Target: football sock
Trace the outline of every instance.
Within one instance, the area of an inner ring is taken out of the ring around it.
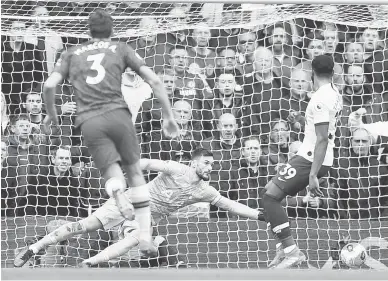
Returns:
[[[68,239],[76,235],[86,233],[86,230],[80,222],[74,222],[64,225],[60,226],[60,227],[47,235],[40,240],[33,244],[29,246],[29,250],[30,249],[36,254],[42,249],[43,249],[49,246]]]
[[[273,233],[275,233],[275,237],[277,237],[282,244],[285,250],[289,247],[295,245],[294,239],[291,234],[290,226],[287,215],[283,207],[280,202],[271,196],[264,193],[263,200],[263,206],[265,211],[266,217],[271,226]],[[291,249],[290,253],[293,250]]]
[[[92,257],[86,260],[88,262],[94,265],[105,262],[107,262],[115,258],[128,254],[129,250],[134,247],[139,243],[138,239],[132,236],[128,236],[123,239],[122,239],[106,248],[95,256]]]
[[[151,239],[151,213],[149,203],[149,191],[148,186],[144,185],[143,186],[133,187],[131,189],[131,198],[133,206],[135,210],[135,220],[139,223],[140,229],[140,240],[144,239],[149,240]]]

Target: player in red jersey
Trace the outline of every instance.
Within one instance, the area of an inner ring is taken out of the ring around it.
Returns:
[[[149,191],[144,187],[146,183],[139,165],[140,150],[131,118],[131,113],[121,91],[122,74],[128,66],[142,77],[152,88],[155,95],[162,104],[164,122],[163,129],[167,135],[174,137],[178,134],[178,126],[174,120],[170,104],[162,83],[156,74],[148,67],[144,63],[131,47],[122,42],[112,42],[110,38],[113,32],[113,19],[107,12],[98,9],[89,16],[89,28],[92,39],[85,43],[71,48],[63,53],[58,61],[54,70],[44,85],[44,97],[49,118],[46,127],[50,121],[54,124],[58,124],[58,118],[54,102],[56,86],[66,79],[74,86],[77,108],[76,126],[80,126],[86,144],[92,156],[97,168],[99,168],[106,182],[105,187],[109,195],[114,198],[118,208],[126,219],[132,220],[134,216],[140,225],[140,247],[145,253],[155,250],[152,245],[149,230],[150,220],[149,197]],[[133,195],[130,202],[123,194],[127,185],[122,169],[127,173],[128,184],[132,189]]]

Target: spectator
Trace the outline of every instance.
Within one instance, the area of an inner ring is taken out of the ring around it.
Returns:
[[[307,108],[308,102],[312,94],[312,82],[311,77],[308,72],[301,69],[294,69],[291,74],[290,87],[290,97],[289,101],[290,111],[289,115],[288,120],[291,125],[292,131],[298,133],[298,139],[303,140],[303,135],[300,133],[304,131],[305,123],[305,113]]]
[[[311,62],[316,56],[325,54],[325,46],[324,39],[320,34],[316,35],[312,33],[307,35],[304,40],[303,47],[305,51],[305,58],[300,61],[302,62],[295,67],[298,69],[302,69],[308,71],[310,74],[312,70]],[[343,76],[343,69],[340,64],[335,62],[333,82],[337,87],[338,89],[342,89],[344,85]]]
[[[291,41],[288,37],[282,23],[275,25],[272,31],[269,35],[268,40],[270,49],[273,53],[274,57],[274,72],[277,76],[282,78],[285,87],[289,88],[290,79],[291,75],[291,70],[296,66],[298,62],[298,58],[296,52],[294,52]]]
[[[151,98],[152,90],[148,83],[145,83],[143,79],[132,70],[128,67],[126,71],[122,76],[122,85],[121,87],[122,93],[126,102],[127,103],[131,113],[133,123],[137,122],[136,121],[139,110],[144,101]]]
[[[343,63],[343,55],[341,51],[340,50],[339,41],[339,37],[337,29],[333,29],[329,29],[323,30],[322,34],[324,43],[324,50],[326,54],[332,56],[334,60],[334,62],[341,64]]]
[[[263,146],[262,150],[261,163],[267,167],[268,180],[270,180],[276,173],[280,164],[286,163],[288,160],[289,145],[291,141],[290,134],[290,128],[288,122],[284,120],[280,119],[275,119],[271,124],[271,128],[270,141],[268,145]]]
[[[5,197],[8,198],[7,207],[7,215],[13,216],[16,215],[23,215],[23,209],[22,208],[26,202],[28,192],[32,185],[36,185],[36,177],[44,171],[44,167],[48,164],[47,154],[45,146],[36,144],[31,134],[32,132],[32,127],[28,115],[22,114],[18,115],[12,116],[10,123],[10,134],[6,144],[8,148],[6,166],[7,172],[6,183],[8,195]]]
[[[158,24],[155,18],[145,17],[140,20],[139,25],[139,29],[147,33],[147,34],[129,42],[132,48],[143,58],[146,65],[151,68],[157,73],[161,72],[167,63],[167,57],[166,57],[168,49],[167,47],[165,35],[161,34],[156,35],[156,31],[158,27]]]
[[[210,28],[206,25],[203,24],[198,27],[192,31],[192,37],[195,44],[193,47],[188,47],[189,62],[190,60],[189,72],[205,77],[211,76],[214,71],[215,65],[216,65],[215,60],[216,55],[214,50],[209,47],[209,42],[211,37]]]
[[[181,150],[182,152],[190,154],[193,149],[199,144],[202,139],[201,132],[201,127],[194,125],[199,121],[192,120],[192,109],[190,103],[184,100],[177,100],[173,105],[173,111],[174,117],[180,128],[180,134],[177,138],[173,139],[168,139],[164,136],[161,144],[162,146],[161,156],[160,159],[165,160],[174,160]]]
[[[364,62],[364,53],[365,53],[363,44],[359,42],[353,42],[346,45],[345,50],[344,59],[346,63],[350,65],[356,63],[356,64],[360,64]]]
[[[24,42],[24,35],[27,33],[25,23],[23,22],[13,21],[11,27],[11,36],[9,36],[8,40],[2,42],[2,91],[5,95],[10,114],[14,114],[21,103],[21,98],[20,93],[33,88],[33,82],[43,81],[43,55],[41,51],[35,49],[34,45]]]
[[[285,104],[285,110],[281,110],[282,108],[281,102],[283,96],[288,96],[282,94],[282,80],[276,76],[273,71],[273,54],[269,49],[262,47],[258,47],[254,54],[255,59],[254,64],[255,71],[254,75],[249,78],[246,77],[244,91],[244,97],[246,104],[250,104],[252,114],[259,120],[262,143],[268,143],[268,135],[270,131],[270,122],[276,118],[281,118],[286,119],[288,116],[289,105]]]
[[[360,40],[364,45],[365,50],[364,59],[364,69],[366,76],[368,82],[373,83],[374,92],[379,93],[384,93],[388,91],[388,66],[387,51],[382,50],[381,46],[382,46],[379,34],[377,29],[370,28],[366,28],[361,35]],[[385,102],[388,102],[388,97],[384,97]]]
[[[261,148],[259,139],[256,137],[250,137],[243,140],[242,154],[242,158],[240,161],[240,167],[238,170],[237,195],[237,201],[241,203],[249,206],[253,208],[258,208],[260,204],[259,203],[260,198],[266,183],[266,174],[265,167],[260,164]]]
[[[218,49],[218,53],[216,59],[216,66],[215,70],[212,75],[208,77],[207,81],[210,87],[213,89],[215,85],[215,78],[222,73],[232,73],[236,78],[237,85],[236,86],[236,92],[242,92],[242,86],[244,82],[242,73],[240,71],[237,67],[237,59],[236,50],[230,47],[226,47]]]
[[[194,119],[201,119],[201,110],[203,107],[203,103],[205,99],[213,99],[213,94],[210,88],[205,81],[198,76],[194,74],[188,73],[188,63],[189,63],[187,50],[183,47],[175,46],[170,52],[170,64],[173,70],[176,77],[175,86],[175,90],[174,97],[179,98],[183,98],[191,101],[192,106],[193,110],[193,115]]]
[[[221,194],[231,199],[236,200],[236,192],[237,188],[236,186],[237,176],[235,172],[238,168],[241,155],[240,151],[241,147],[241,139],[237,137],[236,132],[238,128],[235,117],[231,113],[226,113],[221,115],[218,121],[217,132],[213,137],[208,138],[201,142],[201,146],[205,149],[210,150],[212,153],[215,161],[211,175],[211,185],[215,187]],[[219,217],[225,217],[226,213],[218,212]],[[211,208],[211,212],[218,209]]]
[[[79,193],[80,183],[77,178],[73,176],[71,168],[72,158],[70,147],[66,146],[60,146],[58,147],[53,147],[50,152],[50,157],[51,163],[46,170],[45,173],[40,173],[38,179],[38,184],[35,190],[31,190],[27,198],[28,204],[26,208],[26,214],[33,215],[40,215],[45,216],[50,215],[59,216],[67,216],[80,217],[79,198]]]
[[[357,65],[353,65],[348,67],[345,79],[346,86],[343,90],[343,107],[341,119],[341,124],[338,128],[337,137],[340,131],[340,138],[336,141],[340,143],[340,147],[345,147],[345,141],[349,142],[348,119],[351,112],[363,107],[366,109],[367,113],[363,121],[367,123],[372,123],[380,121],[388,121],[388,107],[383,102],[381,94],[373,93],[373,87],[368,83],[366,83],[366,78],[363,72],[363,68]]]
[[[350,146],[347,155],[341,156],[339,160],[339,166],[337,178],[337,184],[339,189],[340,199],[340,208],[346,212],[346,218],[355,219],[366,218],[371,219],[381,217],[383,212],[386,208],[388,201],[388,170],[386,166],[380,165],[377,156],[373,155],[373,151],[372,140],[369,135],[368,131],[362,128],[358,128],[353,133],[350,142]]]
[[[213,130],[216,126],[217,120],[225,113],[231,113],[236,118],[238,126],[241,130],[240,135],[244,136],[257,135],[259,134],[259,123],[255,115],[251,115],[251,111],[249,105],[246,104],[243,97],[235,93],[236,86],[237,88],[236,77],[231,73],[222,73],[216,79],[215,98],[211,100],[207,100],[204,102],[203,115],[204,120],[203,123],[204,134],[208,137],[212,135]]]
[[[44,56],[43,61],[45,76],[49,75],[54,69],[54,65],[56,61],[56,57],[59,52],[64,48],[63,44],[62,39],[57,32],[53,30],[48,27],[49,19],[48,20],[49,13],[46,7],[42,6],[37,6],[32,9],[31,16],[36,17],[36,21],[30,26],[26,29],[28,35],[25,36],[25,42],[34,45],[41,51]],[[37,34],[38,32],[38,36],[32,34]]]
[[[241,73],[245,76],[250,76],[254,71],[253,63],[255,59],[254,53],[258,46],[258,39],[256,33],[246,30],[238,34],[238,43],[237,48],[238,52],[237,56],[238,60],[238,67]]]

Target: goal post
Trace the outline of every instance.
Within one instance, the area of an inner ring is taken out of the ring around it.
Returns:
[[[362,107],[368,107],[365,122],[388,121],[388,5],[354,3],[349,1],[324,4],[312,4],[300,0],[297,5],[284,0],[275,5],[262,1],[189,1],[75,1],[4,1],[1,6],[2,60],[2,239],[1,243],[2,267],[12,267],[14,256],[26,243],[40,238],[56,226],[89,214],[104,201],[103,183],[74,127],[74,113],[68,104],[76,100],[68,82],[57,89],[56,98],[61,124],[57,130],[45,135],[41,132],[39,115],[45,110],[40,96],[42,82],[53,69],[56,61],[62,51],[89,39],[87,18],[97,7],[110,11],[114,21],[114,40],[126,41],[162,79],[167,90],[185,100],[190,96],[202,96],[200,108],[188,103],[193,112],[183,115],[183,108],[176,114],[183,129],[180,141],[166,140],[160,131],[160,113],[149,87],[140,79],[129,72],[123,78],[123,93],[130,105],[138,131],[142,157],[186,162],[194,145],[207,140],[217,160],[210,183],[224,195],[255,208],[261,207],[258,198],[266,183],[276,172],[278,164],[286,161],[303,138],[303,124],[288,120],[292,99],[296,100],[302,116],[311,94],[311,60],[316,54],[331,53],[336,63],[334,83],[344,95],[347,118],[340,118],[335,167],[332,173],[321,182],[326,197],[316,200],[303,193],[285,203],[290,218],[293,234],[300,248],[306,253],[310,267],[331,268],[331,259],[341,237],[350,235],[350,240],[364,244],[372,260],[369,268],[388,267],[388,157],[382,142],[369,138],[369,167],[360,160],[363,152],[354,144],[346,122],[350,112]],[[265,268],[274,256],[275,243],[265,223],[253,221],[219,212],[206,204],[195,204],[180,210],[160,223],[157,232],[175,246],[190,266],[202,268]],[[31,261],[28,266],[72,267],[117,240],[117,229],[77,237],[62,245],[51,247],[36,261]],[[40,183],[56,164],[54,146],[59,144],[71,146],[72,161],[66,185],[58,180],[55,186]],[[258,125],[261,144],[258,173],[254,172],[245,165],[249,160],[241,140],[255,134]],[[14,119],[26,112],[32,124],[31,141],[35,149],[18,148]],[[232,112],[237,122],[237,144],[223,145],[221,140],[229,138],[228,131],[217,140],[219,116]],[[222,100],[219,79],[224,72],[234,75],[233,88],[234,101],[229,104]],[[261,63],[256,65],[252,53],[258,48],[270,50],[271,62],[266,66],[266,57],[261,57]],[[177,46],[183,46],[187,55],[173,57],[170,52]],[[364,97],[356,97],[348,89],[359,93],[361,83],[367,85]],[[185,71],[176,73],[173,64],[181,58]],[[29,43],[16,52],[10,40]],[[112,262],[120,266],[130,266],[127,256]],[[249,103],[246,96],[261,95],[258,103]],[[283,102],[287,103],[287,117],[281,115]],[[260,124],[250,123],[245,120],[260,120]],[[219,141],[220,145],[214,145],[209,138]],[[156,176],[148,173],[147,180]],[[191,78],[186,84],[185,75]]]

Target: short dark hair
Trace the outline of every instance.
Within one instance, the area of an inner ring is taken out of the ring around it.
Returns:
[[[168,53],[171,55],[171,53],[175,50],[180,50],[178,49],[185,50],[187,52],[188,50],[186,46],[180,45],[173,45],[175,46],[171,47]]]
[[[25,120],[30,121],[30,119],[28,115],[26,114],[15,114],[10,117],[10,124],[11,126],[15,126],[18,121]]]
[[[56,157],[58,150],[65,150],[70,152],[71,155],[71,147],[66,145],[60,145],[58,146],[54,146],[50,147],[50,154],[52,157]]]
[[[312,62],[312,69],[317,76],[326,77],[331,77],[333,74],[334,64],[334,60],[332,56],[326,55],[320,55],[316,57],[315,57]]]
[[[105,11],[101,9],[96,9],[89,17],[88,23],[91,37],[94,38],[101,38],[99,39],[109,38],[112,36],[113,26],[113,19],[108,12]]]
[[[243,147],[245,147],[247,142],[250,141],[257,141],[259,144],[260,146],[261,144],[259,137],[254,136],[250,136],[243,139]]]
[[[211,151],[201,147],[196,148],[192,153],[192,155],[191,159],[193,160],[198,158],[202,156],[207,157],[213,157],[213,153]]]

